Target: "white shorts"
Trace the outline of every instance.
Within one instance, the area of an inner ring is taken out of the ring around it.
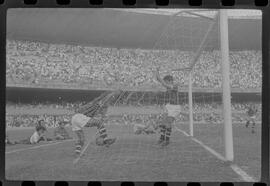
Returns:
[[[168,116],[175,117],[177,117],[181,112],[181,106],[180,105],[176,105],[166,104],[165,107],[166,111],[168,114]]]
[[[136,134],[137,131],[141,131],[146,128],[146,126],[142,124],[135,124],[133,128],[133,129]]]
[[[256,118],[256,116],[250,116],[251,119],[255,120]]]
[[[88,122],[91,118],[79,113],[77,114],[76,114],[72,117],[71,121],[72,127],[72,131],[75,131],[82,130],[82,129]]]

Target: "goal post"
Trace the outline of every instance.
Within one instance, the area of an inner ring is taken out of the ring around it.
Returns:
[[[233,138],[232,120],[231,101],[230,76],[230,71],[229,50],[228,27],[228,19],[227,10],[220,10],[216,17],[212,22],[209,27],[199,47],[196,52],[190,67],[190,70],[188,79],[188,94],[189,116],[189,128],[190,136],[194,136],[193,123],[194,123],[193,118],[193,106],[192,83],[192,70],[197,61],[200,56],[202,50],[208,37],[212,30],[219,17],[220,35],[221,64],[222,78],[222,93],[223,111],[224,123],[223,121],[224,129],[223,127],[224,143],[225,159],[228,161],[234,161]]]
[[[189,65],[188,70],[188,95],[189,131],[190,136],[194,136],[193,102],[193,95],[192,84],[193,72],[192,74],[193,69],[200,57],[204,49],[208,39],[210,36],[215,26],[218,25],[219,29],[220,50],[221,64],[222,90],[221,88],[222,93],[223,117],[224,118],[223,123],[223,132],[225,159],[228,161],[233,161],[234,157],[233,142],[232,117],[231,104],[231,100],[230,77],[230,70],[229,51],[228,28],[228,21],[227,10],[220,10],[211,18],[206,17],[208,16],[204,16],[191,12],[185,12],[189,14],[200,17],[203,19],[208,19],[210,23],[198,47],[195,51],[194,55]],[[177,68],[172,71],[179,71],[183,70],[183,68]]]
[[[225,156],[226,160],[231,161],[233,161],[234,157],[233,146],[233,136],[231,112],[231,99],[230,78],[230,71],[229,50],[228,29],[228,19],[227,10],[220,10],[219,16],[220,18],[220,43],[221,51],[222,83],[222,92],[224,123],[224,136]]]
[[[150,91],[145,87],[139,90],[131,91],[126,90],[122,92],[109,109],[108,114],[116,122],[110,122],[123,130],[127,130],[129,133],[120,132],[122,136],[137,139],[139,144],[144,145],[143,139],[135,137],[132,127],[138,124],[148,125],[159,122],[160,117],[164,107],[168,102],[171,97],[156,80],[156,68],[159,68],[160,78],[170,74],[182,88],[178,93],[176,104],[181,107],[181,112],[175,119],[173,126],[176,130],[172,131],[181,131],[192,137],[194,136],[199,140],[206,144],[210,143],[212,148],[223,154],[225,159],[229,161],[233,161],[233,146],[232,121],[230,79],[229,49],[228,36],[228,23],[226,11],[208,10],[208,12],[194,12],[182,11],[175,14],[171,15],[169,23],[164,25],[164,30],[161,30],[158,40],[153,44],[154,48],[149,51],[146,49],[142,49],[142,55],[147,56],[150,51],[154,57],[150,58],[151,68],[152,73],[146,74],[152,80],[148,82],[150,86],[156,87],[156,89]],[[173,134],[176,139],[182,137],[177,133]]]
[[[193,101],[192,86],[192,71],[190,71],[189,74],[188,90],[188,97],[189,113],[189,124],[190,136],[194,136],[193,123],[194,123],[193,120]]]

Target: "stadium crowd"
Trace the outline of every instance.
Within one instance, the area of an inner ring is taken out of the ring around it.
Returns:
[[[43,120],[46,122],[46,127],[50,128],[54,128],[57,127],[60,122],[66,119],[66,120],[70,120],[70,116],[68,115],[7,115],[6,118],[6,126],[9,127],[34,127],[37,125],[38,121]]]
[[[176,71],[172,72],[172,69],[190,67],[192,52],[185,51],[132,49],[124,49],[97,47],[80,46],[61,44],[51,44],[39,42],[23,41],[7,40],[7,64],[6,73],[7,83],[38,84],[42,83],[47,84],[79,84],[91,87],[97,87],[96,86],[109,88],[117,85],[127,88],[140,88],[138,87],[157,88],[161,86],[155,79],[153,71],[159,66],[161,67],[161,76],[171,72],[176,80],[182,86],[186,86],[188,81],[186,72]],[[250,88],[261,88],[261,51],[251,51],[230,51],[231,71],[231,84],[233,88],[239,88],[243,89]],[[221,76],[219,59],[221,54],[217,51],[206,51],[202,53],[194,68],[193,85],[199,88],[217,88],[221,86]]]
[[[6,113],[6,127],[31,127],[35,126],[38,121],[42,119],[46,122],[47,127],[57,127],[59,122],[65,120],[70,120],[71,115],[67,114],[57,114],[53,115],[40,113],[39,115],[35,114],[18,114]],[[205,122],[219,123],[223,121],[222,112],[222,104],[214,102],[216,103],[194,103],[193,107],[194,113],[194,122],[204,123]],[[126,125],[134,123],[145,123],[152,122],[158,119],[159,115],[153,114],[123,114],[119,115],[109,116],[110,118],[107,124],[126,124]],[[8,103],[6,107],[9,108],[25,109],[34,108],[38,110],[40,108],[47,109],[52,108],[65,109],[76,108],[83,104],[78,102],[79,103],[64,103],[60,104],[52,103],[52,105],[49,103],[40,104],[42,103],[34,104],[22,104]],[[248,108],[251,103],[244,102],[246,103],[232,103],[232,118],[233,122],[238,123],[245,122],[247,117],[246,113]],[[182,113],[179,118],[179,122],[186,122],[189,120],[188,111],[188,104],[182,104]],[[258,113],[261,113],[261,106],[259,103],[255,103],[256,108],[258,108]],[[256,120],[260,120],[260,115],[257,115]]]
[[[104,88],[110,88],[118,85],[125,88],[160,88],[161,86],[156,80],[154,72],[157,67],[161,67],[160,72],[162,76],[169,73],[173,75],[177,82],[182,86],[187,86],[188,82],[188,76],[185,71],[171,71],[175,69],[189,67],[192,60],[193,53],[189,51],[155,50],[145,49],[124,49],[70,45],[64,44],[51,44],[39,42],[7,40],[7,53],[6,74],[7,84],[11,83],[24,84],[46,84],[50,85],[54,84],[80,84],[84,86]],[[236,88],[244,89],[251,88],[261,88],[261,51],[230,51],[231,73],[231,87]],[[206,51],[202,53],[194,68],[193,83],[193,87],[204,88],[216,88],[221,87],[221,78],[220,53],[216,49],[215,51]],[[59,120],[71,117],[67,115],[55,115],[7,114],[6,121],[8,127],[30,126],[34,126],[39,119],[44,119],[49,127],[56,127]],[[194,120],[199,122],[204,121],[210,121],[217,122],[222,120],[220,105],[215,103],[207,104],[194,103]],[[62,103],[33,103],[29,104],[9,103],[6,106],[12,109],[23,109],[27,110],[34,109],[60,109],[73,110],[84,104],[83,102],[73,103],[64,102]],[[112,118],[111,123],[115,120],[118,123],[128,123],[154,120],[159,116],[149,115],[123,115],[117,118]],[[247,103],[232,103],[234,113],[233,118],[234,122],[246,120],[240,115],[235,112],[245,113]],[[188,121],[188,117],[185,115],[180,116],[180,121]],[[136,94],[134,103],[145,104],[144,100],[138,102]],[[182,104],[184,110],[188,113],[188,104]]]
[[[60,109],[71,110],[81,106],[87,103],[85,102],[66,102],[64,101],[60,103],[46,102],[40,102],[34,103],[36,102],[28,103],[18,103],[8,101],[6,102],[7,108],[12,109],[22,109],[26,110],[33,109]]]

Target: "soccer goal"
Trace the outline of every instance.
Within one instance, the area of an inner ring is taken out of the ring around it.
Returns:
[[[175,67],[166,67],[178,78],[180,83],[187,94],[187,98],[182,97],[186,103],[189,127],[187,132],[189,136],[194,136],[194,116],[198,123],[210,123],[223,124],[223,134],[219,144],[224,146],[224,155],[226,160],[233,161],[233,145],[232,122],[230,76],[229,45],[228,34],[228,16],[226,10],[213,11],[205,10],[188,10],[175,13],[171,18],[162,35],[156,43],[154,48],[158,49],[171,48],[174,53],[174,60]],[[164,66],[162,61],[158,66]]]
[[[233,161],[233,143],[232,124],[230,78],[229,47],[228,40],[228,20],[226,10],[214,11],[216,10],[183,10],[168,16],[168,22],[163,28],[152,49],[140,49],[135,51],[135,56],[148,55],[155,56],[144,63],[152,63],[147,67],[149,72],[146,76],[150,76],[149,86],[140,86],[130,89],[126,86],[111,103],[107,113],[109,119],[106,124],[110,133],[118,137],[118,141],[113,150],[118,156],[117,160],[131,162],[139,159],[157,161],[178,157],[179,151],[191,153],[189,148],[183,150],[187,144],[183,140],[184,135],[186,140],[192,138],[201,140],[206,144],[223,153],[226,160]],[[173,126],[171,138],[173,148],[161,152],[156,150],[156,143],[160,134],[160,130],[157,126],[164,111],[164,106],[169,102],[170,98],[166,93],[166,91],[157,80],[157,70],[161,78],[167,75],[171,75],[178,87],[177,102],[181,109],[181,113],[177,116]],[[144,130],[138,130],[141,126]],[[119,157],[126,158],[120,160]]]

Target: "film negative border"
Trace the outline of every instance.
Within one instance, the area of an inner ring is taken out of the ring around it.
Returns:
[[[18,1],[12,0],[0,0],[0,4],[1,8],[15,8],[22,7],[20,8],[33,7],[44,7],[42,8],[49,7],[47,8],[53,7],[58,8],[56,7],[66,8],[75,7],[79,8],[94,7],[119,8],[219,8],[228,8],[237,9],[241,8],[245,9],[266,9],[269,5],[269,0],[214,0],[216,1],[210,0],[180,0],[182,1],[176,0],[46,0],[16,0]]]
[[[269,121],[270,112],[269,111],[270,80],[270,25],[270,15],[269,0],[215,0],[217,1],[209,0],[0,0],[0,56],[1,66],[0,70],[1,82],[0,80],[1,92],[0,97],[1,103],[0,140],[0,185],[8,186],[12,185],[16,186],[23,185],[35,186],[33,185],[43,186],[47,185],[64,186],[68,185],[73,186],[81,185],[96,186],[105,186],[109,185],[126,186],[131,186],[136,185],[140,186],[151,185],[155,186],[186,185],[211,186],[218,185],[246,185],[263,186],[269,184]],[[263,14],[262,34],[263,68],[262,108],[263,110],[262,117],[262,164],[261,168],[262,174],[261,179],[261,183],[246,183],[242,182],[232,183],[191,183],[186,182],[176,183],[157,182],[159,183],[127,182],[71,182],[39,181],[35,182],[29,181],[8,181],[4,179],[5,171],[4,167],[5,163],[5,146],[4,142],[5,134],[5,113],[5,66],[6,22],[6,17],[7,9],[12,8],[32,8],[70,8],[74,7],[79,8],[211,8],[250,9],[257,9],[262,10]]]

